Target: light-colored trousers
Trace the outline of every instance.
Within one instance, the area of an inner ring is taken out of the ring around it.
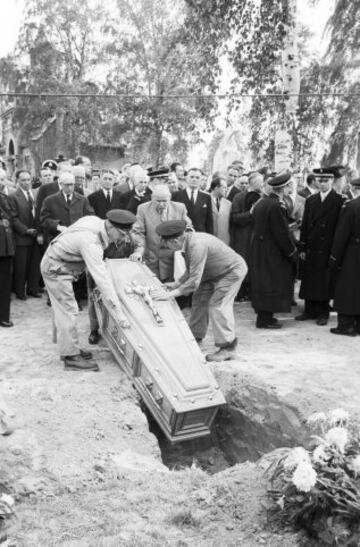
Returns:
[[[221,348],[234,340],[236,336],[235,332],[234,301],[243,280],[247,272],[247,267],[245,261],[242,262],[226,275],[220,279],[202,282],[197,290],[193,293],[192,302],[192,308],[190,320],[190,328],[195,338],[201,339],[205,337],[208,328],[209,320],[211,324],[213,331],[215,345]]]
[[[51,303],[54,323],[56,330],[58,347],[60,356],[78,355],[80,350],[79,347],[79,338],[77,328],[77,321],[79,312],[78,305],[75,298],[72,284],[84,270],[84,263],[67,263],[51,258],[45,254],[41,263],[41,271],[43,278]]]

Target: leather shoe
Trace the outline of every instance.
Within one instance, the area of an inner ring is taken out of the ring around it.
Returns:
[[[98,344],[98,343],[100,339],[100,335],[98,331],[92,331],[89,336],[88,340],[89,344],[93,345]]]
[[[92,352],[80,349],[80,356],[85,360],[91,360],[93,356]],[[63,361],[67,360],[65,359],[70,359],[75,356],[62,356],[59,358]]]
[[[234,351],[229,350],[225,348],[220,348],[220,349],[212,354],[210,354],[206,355],[206,361],[219,362],[230,360],[235,358],[235,354]]]
[[[10,321],[0,321],[0,326],[3,327],[13,327],[14,325],[14,323],[13,322],[9,320]]]
[[[316,324],[319,326],[326,326],[328,322],[328,319],[324,317],[320,317],[316,320]]]
[[[84,359],[80,354],[73,356],[65,356],[65,370],[70,370],[99,371],[98,364],[90,360]]]
[[[343,329],[339,327],[334,327],[336,328],[331,328],[330,331],[333,334],[344,335],[353,337],[357,335],[357,332],[355,328],[354,327],[350,327],[346,329]]]
[[[43,296],[40,293],[36,292],[27,292],[27,296],[30,297],[36,298],[40,298]]]
[[[260,324],[261,325],[257,324],[256,327],[256,328],[263,329],[275,330],[283,328],[282,327],[282,325],[278,322],[274,323],[273,321],[272,323]]]
[[[304,321],[314,319],[314,318],[310,316],[310,315],[306,313],[303,313],[295,317],[295,320],[298,321]]]

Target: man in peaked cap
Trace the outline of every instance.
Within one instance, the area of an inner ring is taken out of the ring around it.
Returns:
[[[334,308],[338,313],[338,326],[330,329],[331,333],[340,335],[355,336],[360,333],[360,295],[358,286],[360,277],[360,178],[350,181],[353,199],[346,202],[343,206],[334,236],[330,257],[329,265],[336,275],[336,280],[334,296]]]
[[[184,254],[186,269],[184,274],[178,281],[164,284],[170,290],[166,293],[162,291],[153,296],[157,299],[167,299],[189,294],[193,292],[190,327],[196,340],[200,341],[205,337],[210,319],[212,326],[215,344],[219,350],[205,358],[209,361],[222,361],[232,359],[237,343],[233,306],[235,297],[247,272],[247,267],[245,261],[229,247],[215,236],[201,232],[185,232],[187,223],[183,220],[165,221],[158,225],[156,230],[165,245],[173,252],[181,249]]]
[[[54,160],[48,159],[43,162],[41,167],[44,168],[48,168],[55,172],[57,171],[58,167],[58,163]]]
[[[65,230],[51,242],[43,258],[41,265],[41,272],[51,301],[55,326],[56,327],[59,352],[67,370],[98,370],[98,365],[92,361],[92,354],[79,348],[79,338],[76,323],[78,315],[78,306],[73,293],[72,282],[87,269],[101,293],[104,300],[108,302],[123,329],[129,325],[123,313],[109,274],[103,259],[106,252],[111,243],[117,243],[124,238],[124,232],[130,228],[135,220],[135,216],[131,212],[120,210],[113,210],[108,212],[106,221],[93,216],[83,217]]]
[[[289,230],[286,207],[283,198],[291,192],[292,177],[290,172],[285,172],[274,176],[267,181],[270,193],[257,201],[252,209],[253,221],[253,236],[250,249],[250,279],[252,287],[252,304],[257,316],[256,327],[260,329],[278,329],[282,326],[277,319],[272,316],[277,312],[290,312],[293,292],[293,272],[297,262],[297,251],[292,237]]]
[[[313,170],[319,189],[318,193],[309,197],[305,203],[304,213],[300,233],[299,247],[301,264],[301,284],[299,296],[305,300],[304,312],[297,316],[296,320],[301,321],[314,319],[319,327],[327,324],[329,316],[329,301],[333,298],[334,279],[329,267],[329,258],[334,235],[341,208],[344,202],[344,197],[336,192],[332,187],[334,176],[332,168],[319,168]]]

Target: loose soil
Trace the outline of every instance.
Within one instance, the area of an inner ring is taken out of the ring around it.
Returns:
[[[3,544],[31,547],[68,546],[72,547],[103,546],[250,546],[261,545],[290,547],[297,544],[297,536],[283,530],[276,533],[269,527],[265,507],[265,482],[262,469],[252,461],[228,467],[229,462],[217,447],[202,445],[198,458],[195,450],[186,455],[188,467],[171,470],[163,464],[157,439],[149,430],[148,422],[132,385],[104,345],[92,347],[101,370],[97,373],[65,372],[51,341],[51,311],[43,299],[12,302],[12,317],[16,327],[0,331],[0,408],[7,412],[14,429],[12,435],[0,437],[0,479],[16,498],[15,516],[0,532],[8,535]],[[280,316],[284,329],[277,331],[256,330],[254,326],[254,315],[249,303],[235,305],[239,343],[236,360],[210,366],[227,397],[247,385],[263,385],[290,407],[296,407],[303,419],[308,413],[340,407],[347,409],[355,418],[360,419],[360,374],[359,339],[331,335],[328,329],[335,324],[335,315],[327,327],[317,327],[313,322],[297,323],[288,315]],[[85,348],[88,332],[87,313],[83,311],[79,321]],[[213,349],[211,331],[201,346],[205,353]]]

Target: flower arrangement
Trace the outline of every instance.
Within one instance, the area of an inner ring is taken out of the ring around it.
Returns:
[[[342,409],[337,409],[327,413],[316,413],[308,418],[307,424],[313,433],[309,448],[298,447],[282,451],[280,458],[269,467],[270,485],[268,491],[272,504],[270,508],[278,514],[283,522],[305,531],[307,536],[306,545],[355,546],[360,545],[360,439],[359,428],[352,423],[348,412]]]

